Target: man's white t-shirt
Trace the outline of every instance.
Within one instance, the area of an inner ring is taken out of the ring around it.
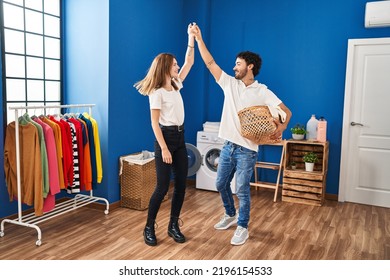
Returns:
[[[275,107],[281,104],[282,102],[272,91],[268,89],[266,85],[261,84],[256,81],[247,87],[242,81],[228,75],[223,70],[221,76],[217,82],[221,87],[225,96],[219,132],[219,137],[254,151],[258,151],[258,145],[250,140],[240,135],[241,127],[238,115],[239,111],[247,107],[262,105],[266,105]]]
[[[160,109],[160,115],[159,122],[161,125],[168,126],[174,125],[181,126],[184,122],[184,106],[182,98],[179,90],[183,87],[182,83],[180,79],[176,80],[175,81],[178,87],[178,90],[167,91],[167,90],[163,88],[159,88],[149,95],[150,109]]]

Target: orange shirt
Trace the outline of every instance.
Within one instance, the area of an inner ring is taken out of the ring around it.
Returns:
[[[19,136],[20,158],[20,168],[21,202],[22,202],[30,206],[34,205],[35,215],[38,216],[43,215],[43,185],[42,170],[40,146],[37,128],[33,124],[29,123],[25,125],[19,125]],[[4,167],[6,180],[10,201],[18,198],[16,160],[16,153],[15,122],[11,122],[6,129],[6,137],[4,147]]]
[[[86,191],[88,191],[92,190],[92,174],[91,161],[90,148],[88,134],[88,130],[87,125],[83,120],[79,118],[78,121],[81,121],[80,122],[84,128],[83,136],[84,146],[84,159],[83,163],[84,175],[84,179],[82,183],[81,181],[82,187],[84,186]]]

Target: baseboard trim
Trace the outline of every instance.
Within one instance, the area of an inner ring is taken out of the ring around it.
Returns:
[[[334,201],[338,201],[338,195],[336,194],[332,194],[326,193],[325,195],[325,199]]]

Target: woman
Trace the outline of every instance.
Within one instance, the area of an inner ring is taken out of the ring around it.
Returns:
[[[155,145],[155,157],[157,180],[157,185],[149,203],[147,222],[143,233],[145,243],[150,246],[156,246],[157,242],[154,225],[161,203],[168,191],[172,171],[174,176],[175,181],[171,207],[171,216],[168,228],[168,235],[173,238],[177,243],[185,243],[185,237],[181,232],[179,228],[178,222],[185,195],[187,173],[188,167],[188,159],[184,136],[184,106],[180,91],[182,87],[182,83],[188,74],[194,62],[194,38],[191,32],[196,23],[188,24],[188,44],[184,64],[180,71],[176,59],[173,55],[166,53],[159,54],[153,61],[145,78],[134,85],[140,93],[144,95],[148,95],[150,104],[152,129],[156,138]]]

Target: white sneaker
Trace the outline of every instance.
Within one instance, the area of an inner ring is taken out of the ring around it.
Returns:
[[[237,213],[236,215],[232,217],[226,214],[225,214],[218,223],[214,225],[214,228],[218,230],[223,230],[227,229],[231,226],[237,222]]]
[[[238,226],[231,240],[231,244],[234,245],[240,245],[244,244],[249,237],[249,233],[247,229],[240,226]]]

